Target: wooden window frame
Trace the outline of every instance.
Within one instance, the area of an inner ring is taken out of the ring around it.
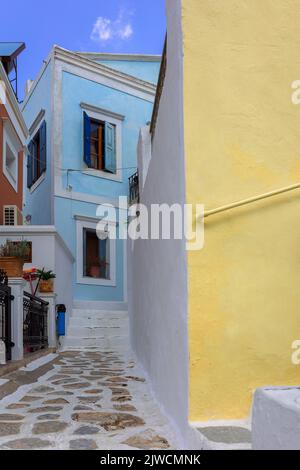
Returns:
[[[103,123],[109,123],[115,127],[115,139],[116,161],[116,172],[112,173],[103,169],[99,170],[90,167],[86,160],[85,155],[84,156],[84,161],[86,166],[88,167],[82,172],[87,175],[97,177],[97,178],[109,180],[117,182],[123,182],[123,172],[122,168],[123,158],[123,122],[125,119],[125,117],[120,115],[115,115],[115,114],[100,108],[92,107],[89,105],[81,104],[81,106],[89,120],[96,121]],[[85,146],[85,139],[84,144]]]
[[[109,279],[95,278],[84,276],[84,229],[90,229],[97,230],[98,225],[98,221],[90,222],[79,219],[76,222],[76,250],[77,272],[77,284],[111,287],[116,287],[117,283],[116,277],[117,269],[117,248],[116,239],[110,237],[110,232],[115,231],[115,227],[113,223],[108,223],[108,252],[109,274]]]
[[[107,265],[105,268],[100,264],[103,259],[101,259],[100,246],[101,240],[97,236],[97,230],[89,228],[83,228],[83,276],[87,278],[91,278],[108,281],[110,280],[109,257],[109,239],[107,238],[104,240],[106,245],[105,262]],[[97,249],[98,253],[94,257],[94,264],[91,264],[91,257],[89,256],[88,239],[89,239],[88,234],[93,234],[97,243]],[[99,268],[100,276],[94,276],[87,274],[92,267]],[[100,274],[103,273],[103,267],[105,275],[103,276]]]
[[[97,134],[97,138],[93,137],[91,132],[90,139],[92,144],[92,142],[97,142],[98,144],[98,149],[96,157],[97,161],[97,166],[92,166],[92,169],[96,170],[105,171],[104,166],[105,165],[104,160],[105,157],[104,152],[104,135],[105,123],[102,121],[91,118],[91,125],[97,125],[98,129]],[[91,156],[94,161],[95,154],[91,152]]]

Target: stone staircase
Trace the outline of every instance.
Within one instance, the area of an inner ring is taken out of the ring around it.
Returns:
[[[61,350],[94,349],[96,348],[104,351],[115,350],[120,350],[124,352],[129,350],[129,327],[128,312],[120,310],[102,310],[78,308],[73,308],[72,314],[69,320],[66,333],[66,337],[61,340]]]

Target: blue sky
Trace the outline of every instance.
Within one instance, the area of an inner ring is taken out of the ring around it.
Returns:
[[[65,48],[76,51],[84,51],[157,54],[162,52],[166,28],[165,21],[165,0],[46,0],[42,2],[37,0],[15,0],[11,2],[7,1],[1,3],[1,20],[0,41],[25,41],[26,49],[19,58],[19,94],[22,98],[26,79],[35,78],[44,60],[47,56],[53,44],[57,44]]]

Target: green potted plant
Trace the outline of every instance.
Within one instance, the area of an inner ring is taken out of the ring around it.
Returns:
[[[38,285],[40,294],[41,293],[53,293],[53,281],[56,277],[52,270],[48,271],[37,269],[37,273],[39,280],[39,285]]]
[[[30,245],[28,241],[21,241],[17,242],[9,240],[7,240],[4,244],[0,246],[0,269],[6,272],[7,276],[10,277],[22,278],[23,272],[24,260],[29,256],[30,252]]]

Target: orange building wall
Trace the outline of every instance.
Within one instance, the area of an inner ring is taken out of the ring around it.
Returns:
[[[4,119],[9,119],[4,105],[0,103],[0,225],[4,224],[3,223],[3,205],[16,205],[21,212],[23,208],[23,163],[24,153],[23,151],[19,152],[18,167],[18,194],[14,189],[6,178],[3,172],[3,137]]]

